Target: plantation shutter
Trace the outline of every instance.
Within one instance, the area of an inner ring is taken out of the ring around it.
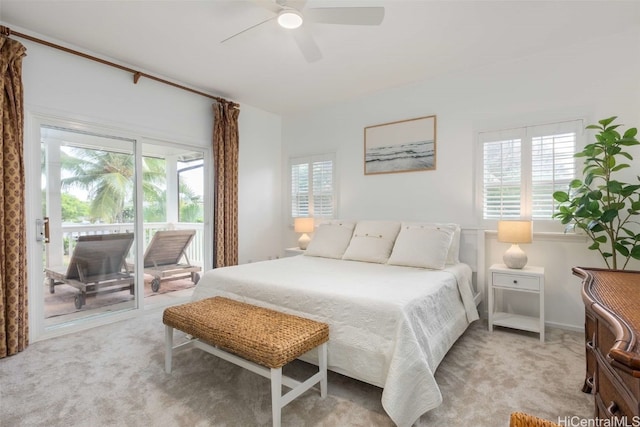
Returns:
[[[481,133],[480,140],[482,145],[483,157],[483,219],[520,218],[521,190],[522,139],[515,133],[495,132]]]
[[[291,214],[293,218],[298,217],[309,217],[309,167],[308,163],[291,164]]]
[[[481,193],[483,219],[507,219],[530,218],[537,220],[553,220],[553,214],[557,212],[558,204],[553,198],[553,192],[560,190],[567,190],[576,173],[574,154],[576,150],[578,139],[582,135],[583,123],[581,119],[563,122],[518,128],[499,131],[481,132],[479,138],[482,154],[482,189]]]
[[[331,155],[325,155],[291,159],[291,218],[301,217],[332,218],[335,214],[335,208],[334,204],[335,198],[334,161]]]
[[[576,171],[574,155],[576,148],[577,137],[580,131],[581,121],[559,123],[555,125],[531,127],[528,131],[531,137],[531,158],[532,170],[531,174],[532,202],[531,211],[533,219],[544,220],[552,219],[552,215],[557,211],[558,204],[553,198],[553,192],[560,190],[567,191],[569,184],[575,176]]]
[[[312,170],[313,188],[313,217],[332,217],[334,209],[333,208],[334,203],[333,198],[334,194],[333,187],[333,161],[329,160],[322,161],[317,161],[313,162]]]

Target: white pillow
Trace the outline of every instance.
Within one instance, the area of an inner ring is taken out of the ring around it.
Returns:
[[[452,223],[437,223],[415,222],[403,222],[401,227],[407,226],[418,227],[422,226],[434,228],[434,227],[438,227],[450,230],[453,232],[452,240],[448,250],[446,264],[458,264],[459,262],[460,239],[461,233],[461,228],[458,224]]]
[[[442,269],[446,266],[448,252],[454,233],[453,229],[446,227],[439,227],[432,225],[403,225],[398,235],[390,257],[387,264],[435,269]]]
[[[460,263],[459,258],[460,243],[461,229],[458,224],[450,223],[435,223],[434,226],[449,229],[453,231],[452,241],[447,254],[447,259],[446,264],[456,264]]]
[[[378,263],[385,263],[389,257],[400,228],[400,222],[384,221],[359,221],[357,224],[348,247],[342,258],[345,260],[349,260]]]
[[[341,259],[351,239],[355,225],[352,221],[331,220],[320,224],[317,228],[304,254],[310,256],[316,256],[320,257]]]
[[[461,234],[461,227],[456,224],[452,224],[455,226],[454,233],[452,237],[452,242],[448,252],[447,259],[447,264],[456,264],[460,263],[459,257]]]

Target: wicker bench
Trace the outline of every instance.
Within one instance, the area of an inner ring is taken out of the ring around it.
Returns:
[[[251,371],[271,379],[273,426],[281,426],[281,408],[319,382],[322,399],[326,396],[327,384],[327,343],[329,336],[329,328],[326,324],[221,297],[215,297],[168,308],[163,312],[163,322],[166,326],[165,341],[165,369],[167,373],[171,372],[173,350],[187,346],[194,346]],[[313,348],[318,348],[319,371],[302,383],[282,375],[282,367]],[[191,335],[192,339],[180,345],[173,346],[173,328]],[[282,396],[282,385],[292,389]]]

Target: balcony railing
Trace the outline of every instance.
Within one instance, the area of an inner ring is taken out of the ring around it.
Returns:
[[[79,236],[88,235],[94,235],[133,232],[134,228],[134,223],[123,223],[119,224],[62,224],[63,247],[63,251],[50,251],[50,256],[46,257],[48,266],[59,265],[64,265],[64,262],[73,251]],[[188,247],[186,252],[190,263],[195,265],[204,266],[204,228],[202,223],[144,223],[143,250],[147,247],[156,231],[176,229],[180,230],[189,229],[195,229],[196,231],[194,238]],[[131,259],[134,257],[134,250],[133,246],[128,258]],[[62,256],[53,256],[54,253],[62,254]]]

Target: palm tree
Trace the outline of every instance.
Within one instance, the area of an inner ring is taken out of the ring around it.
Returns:
[[[110,223],[120,223],[134,218],[128,218],[133,210],[134,160],[134,155],[130,154],[99,150],[76,148],[61,151],[61,162],[63,170],[69,172],[71,176],[62,179],[62,189],[78,188],[87,191],[90,202],[90,214],[95,219]],[[162,199],[166,186],[165,160],[158,158],[142,157],[143,191],[145,202],[156,203]]]
[[[180,222],[203,222],[203,202],[202,197],[194,192],[189,186],[182,182],[179,183],[179,202]]]

